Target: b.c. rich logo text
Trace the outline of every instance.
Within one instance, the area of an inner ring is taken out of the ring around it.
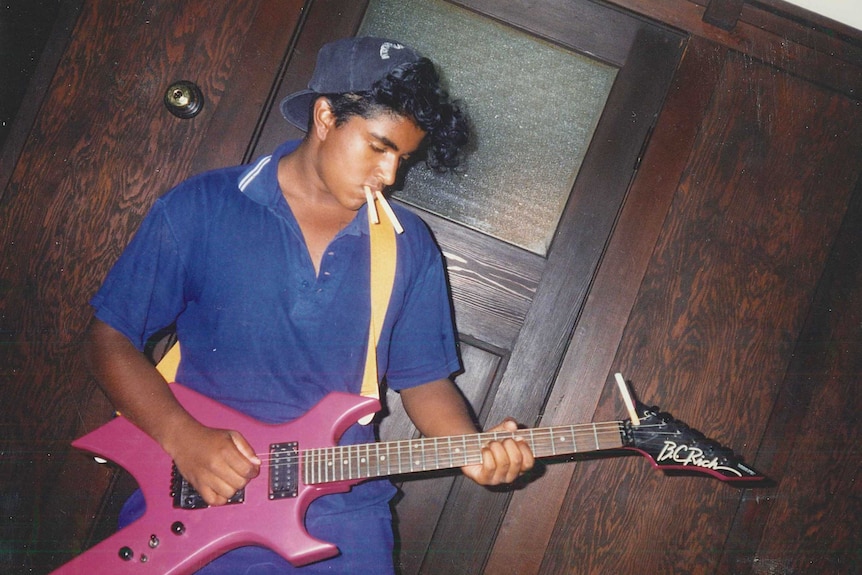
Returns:
[[[657,463],[667,462],[669,461],[684,466],[693,466],[706,469],[715,470],[726,471],[741,477],[742,475],[738,470],[728,467],[719,465],[717,456],[710,459],[706,457],[702,449],[685,445],[680,445],[675,442],[666,440],[664,446],[659,454],[656,458]]]

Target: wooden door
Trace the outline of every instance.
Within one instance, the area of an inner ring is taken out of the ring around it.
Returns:
[[[446,255],[465,372],[456,380],[482,423],[492,424],[510,415],[527,425],[535,425],[550,392],[607,241],[677,63],[683,39],[672,32],[587,2],[538,2],[525,13],[516,2],[473,2],[459,2],[483,16],[526,30],[565,49],[592,55],[619,68],[616,80],[548,252],[541,256],[421,210]],[[396,506],[402,573],[481,573],[510,499],[509,492],[481,488],[451,472],[428,478],[404,478],[400,484],[404,495]],[[303,87],[318,48],[336,35],[320,33],[330,26],[359,28],[363,12],[347,2],[315,2],[298,37],[294,58],[290,63],[278,97]],[[385,438],[403,438],[415,433],[397,406],[397,395],[388,394],[390,414],[381,431]],[[263,154],[284,138],[284,122],[273,109],[254,147]],[[543,193],[540,189],[524,190],[526,195]]]

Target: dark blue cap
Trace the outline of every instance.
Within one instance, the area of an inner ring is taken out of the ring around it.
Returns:
[[[289,122],[303,131],[307,130],[311,103],[321,94],[338,94],[370,91],[373,85],[401,65],[418,61],[421,57],[415,50],[396,41],[372,37],[351,37],[325,44],[319,51],[315,69],[307,89],[292,94],[283,99],[280,106],[282,114]]]

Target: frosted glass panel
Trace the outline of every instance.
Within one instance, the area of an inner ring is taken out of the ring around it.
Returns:
[[[471,152],[464,170],[454,175],[439,175],[417,164],[409,172],[403,190],[395,194],[398,199],[536,253],[545,255],[616,75],[617,69],[439,0],[372,0],[358,35],[386,36],[408,43],[439,64],[452,96],[464,102],[476,131],[475,149]]]

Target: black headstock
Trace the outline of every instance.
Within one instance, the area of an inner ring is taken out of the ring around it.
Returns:
[[[636,407],[640,422],[636,426],[629,419],[624,422],[624,447],[641,453],[648,457],[656,468],[666,470],[696,471],[706,473],[724,481],[762,481],[767,478],[745,463],[732,450],[705,436],[700,432],[673,418],[670,414],[660,412],[657,407],[648,407],[638,402]]]

